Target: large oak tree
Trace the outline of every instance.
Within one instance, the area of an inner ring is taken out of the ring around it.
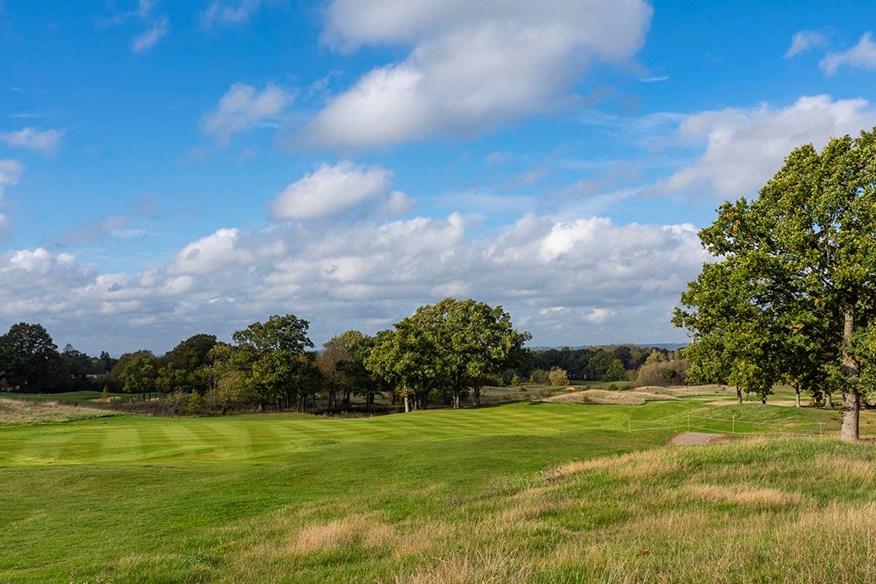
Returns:
[[[677,311],[675,322],[693,332],[693,348],[689,353],[700,370],[740,371],[745,382],[764,384],[791,378],[822,392],[840,391],[843,398],[842,439],[855,442],[859,437],[859,409],[871,387],[866,381],[872,374],[876,297],[876,130],[831,140],[819,153],[811,144],[797,148],[787,158],[782,169],[760,190],[758,199],[723,203],[713,224],[700,232],[703,246],[716,257],[682,297],[684,308]]]

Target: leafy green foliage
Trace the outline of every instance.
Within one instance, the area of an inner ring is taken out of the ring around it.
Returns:
[[[479,405],[481,389],[490,376],[522,362],[524,355],[523,345],[530,337],[529,333],[520,333],[513,328],[509,314],[500,307],[491,307],[483,302],[446,298],[434,305],[422,306],[411,316],[397,323],[394,331],[385,331],[378,334],[370,354],[364,362],[368,369],[396,383],[406,403],[406,409],[420,409],[426,405],[430,391],[439,388],[448,392],[453,406],[458,408],[462,397],[468,390],[472,392],[474,405]]]
[[[876,132],[864,132],[857,138],[832,139],[819,154],[810,144],[796,149],[788,156],[782,169],[761,190],[758,198],[750,202],[744,198],[721,205],[715,223],[699,232],[703,244],[719,261],[705,265],[701,274],[682,296],[683,309],[677,309],[673,322],[694,332],[694,342],[687,355],[694,361],[691,377],[735,384],[765,396],[776,381],[786,380],[820,394],[842,390],[844,401],[843,438],[857,441],[859,403],[866,393],[858,378],[871,359],[859,351],[867,344],[854,342],[855,331],[871,327],[876,302]]]

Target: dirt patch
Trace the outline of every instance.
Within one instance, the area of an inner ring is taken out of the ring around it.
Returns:
[[[700,445],[718,442],[723,442],[731,439],[731,435],[696,432],[684,432],[672,438],[669,442],[670,445],[682,445],[686,446],[693,445]]]

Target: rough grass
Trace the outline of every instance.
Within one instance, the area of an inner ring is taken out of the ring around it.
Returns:
[[[650,401],[670,400],[678,399],[670,395],[665,395],[638,390],[632,391],[618,391],[592,389],[581,391],[577,391],[545,398],[541,401],[549,402],[591,404],[598,405],[643,405]]]
[[[658,582],[868,582],[876,578],[873,534],[876,512],[876,449],[869,445],[849,446],[828,438],[757,438],[699,447],[662,447],[674,430],[625,431],[629,423],[663,425],[695,415],[712,418],[729,411],[750,425],[769,423],[780,429],[816,419],[836,430],[832,412],[756,406],[711,407],[682,399],[637,406],[587,406],[551,403],[514,405],[461,411],[431,411],[382,418],[341,420],[288,415],[198,419],[161,419],[130,416],[0,431],[0,516],[0,582],[44,582],[108,580],[119,582],[383,582],[387,583]]]
[[[92,408],[67,405],[59,402],[39,401],[29,401],[14,399],[6,399],[0,398],[0,426],[24,426],[65,422],[116,415],[116,412]]]

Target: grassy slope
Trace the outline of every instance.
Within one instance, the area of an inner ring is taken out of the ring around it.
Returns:
[[[521,404],[476,410],[427,412],[370,419],[334,420],[291,415],[188,419],[120,417],[44,427],[0,429],[0,526],[0,582],[68,581],[73,570],[79,581],[104,577],[120,582],[253,582],[444,581],[497,582],[526,581],[659,581],[661,573],[674,575],[666,581],[704,581],[700,575],[719,556],[729,581],[753,581],[769,573],[773,542],[787,549],[791,527],[806,518],[815,523],[822,510],[841,515],[874,494],[871,451],[817,439],[660,450],[568,466],[568,462],[638,451],[663,443],[673,430],[664,428],[626,433],[627,419],[640,427],[682,424],[691,415],[728,418],[733,409],[744,423],[788,420],[835,424],[828,412],[757,406],[704,406],[699,401],[685,400],[630,407]],[[809,534],[801,553],[829,556],[836,534],[825,532],[829,545]],[[854,480],[837,492],[833,472],[852,467]],[[791,574],[802,574],[803,561],[787,566]],[[730,560],[738,553],[742,559],[733,572]],[[834,581],[835,573],[826,572],[819,581]],[[871,553],[856,543],[855,555]]]
[[[92,400],[102,398],[107,396],[126,397],[131,397],[124,394],[111,393],[107,394],[97,391],[78,391],[74,392],[48,393],[28,393],[6,392],[0,393],[0,398],[16,399],[36,401],[46,401],[69,402],[83,404],[87,404],[92,402]]]
[[[82,407],[56,402],[37,401],[0,398],[0,427],[16,425],[25,426],[66,422],[101,417],[116,415],[115,412],[94,408]]]

